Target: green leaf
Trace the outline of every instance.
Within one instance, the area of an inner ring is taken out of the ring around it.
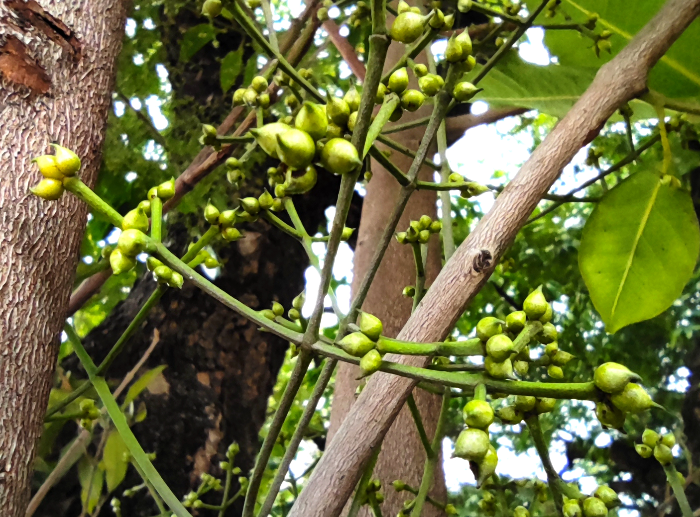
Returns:
[[[632,175],[609,192],[598,204],[589,218],[583,231],[579,253],[579,266],[593,303],[604,322],[608,332],[613,333],[630,324],[655,317],[667,309],[679,296],[691,276],[700,251],[700,229],[689,192],[662,183],[658,174],[646,171]]]
[[[213,26],[209,24],[199,24],[188,29],[184,35],[181,43],[179,60],[183,63],[187,62],[201,49],[208,43],[214,40],[216,34]]]
[[[128,406],[132,402],[156,379],[167,366],[168,365],[161,365],[146,372],[136,381],[131,385],[126,395],[122,407]]]
[[[93,463],[92,459],[86,456],[78,465],[78,474],[81,487],[81,502],[86,513],[91,514],[94,510],[99,500],[104,482],[104,472]]]
[[[128,453],[128,449],[117,431],[112,430],[107,438],[104,449],[102,463],[105,473],[105,478],[108,492],[114,491],[125,478],[129,462],[124,455]]]
[[[220,79],[222,91],[225,93],[235,84],[236,80],[240,74],[242,66],[243,47],[241,46],[239,49],[229,52],[223,59],[221,63]]]
[[[245,67],[244,74],[243,84],[250,84],[253,78],[258,72],[257,59],[254,57],[248,60]]]

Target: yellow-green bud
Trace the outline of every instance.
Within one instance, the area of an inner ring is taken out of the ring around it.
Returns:
[[[309,102],[304,102],[295,119],[295,126],[296,128],[309,134],[313,140],[318,140],[326,136],[328,125],[328,118],[324,108],[317,104]]]
[[[150,256],[149,256],[146,261],[147,269],[152,272],[157,267],[164,264],[161,261],[154,257]]]
[[[168,286],[174,288],[181,289],[184,283],[184,279],[182,275],[176,271],[172,271],[170,279],[167,282]]]
[[[551,357],[555,355],[558,351],[558,342],[554,341],[556,342],[548,343],[545,348],[545,353],[546,355]]]
[[[388,89],[392,92],[399,94],[403,93],[408,86],[409,82],[408,70],[404,67],[393,72],[390,76],[388,82]]]
[[[560,366],[554,365],[553,364],[548,366],[547,370],[548,376],[554,379],[562,379],[564,376],[563,370]]]
[[[475,68],[476,64],[476,60],[474,56],[470,54],[467,58],[462,64],[462,68],[464,73],[467,73],[471,71]]]
[[[471,461],[479,461],[483,459],[488,451],[490,444],[488,433],[480,429],[473,428],[469,428],[462,431],[455,442],[455,448],[453,456]]]
[[[458,0],[458,2],[457,6],[459,11],[463,13],[465,13],[472,9],[473,1],[471,0]]]
[[[539,287],[529,294],[526,298],[523,305],[523,309],[529,319],[534,320],[539,320],[546,312],[548,303],[543,294],[541,285]]]
[[[234,106],[239,106],[244,104],[245,100],[246,88],[240,88],[236,90],[235,90],[233,95],[232,100]]]
[[[463,54],[462,45],[458,42],[454,36],[448,40],[445,52],[445,59],[451,63],[455,63],[461,61]]]
[[[456,508],[453,504],[446,504],[444,510],[446,515],[458,515],[458,512]]]
[[[341,235],[341,241],[348,241],[351,237],[355,230],[354,228],[344,227],[342,232]]]
[[[439,233],[442,229],[442,223],[439,221],[433,221],[430,225],[428,229],[431,233]]]
[[[619,409],[627,413],[640,413],[656,405],[646,391],[640,385],[633,383],[628,383],[622,391],[617,393],[612,394],[611,399],[612,403]]]
[[[653,452],[654,456],[661,465],[667,465],[673,462],[673,455],[671,449],[667,446],[663,444],[659,444],[655,447]]]
[[[214,257],[210,256],[206,257],[203,263],[206,268],[211,269],[218,267],[221,265]]]
[[[210,18],[214,18],[220,15],[222,11],[222,4],[221,0],[206,0],[202,7],[202,14]]]
[[[259,196],[258,201],[259,207],[264,210],[269,210],[272,206],[274,200],[271,194],[266,190]]]
[[[293,299],[292,304],[293,307],[299,310],[301,310],[304,305],[305,301],[305,291],[302,291],[298,296]]]
[[[518,410],[524,412],[532,411],[535,407],[537,400],[534,396],[529,396],[519,395],[515,397],[514,407]]]
[[[513,373],[512,364],[509,358],[499,362],[495,360],[491,356],[487,356],[484,361],[484,365],[487,373],[492,377],[496,379],[504,379],[512,377]]]
[[[292,321],[300,320],[301,318],[301,314],[299,310],[293,307],[294,308],[289,309],[288,314],[289,319],[294,320]]]
[[[400,42],[406,44],[412,43],[422,35],[424,27],[424,17],[411,11],[407,11],[399,14],[395,19],[390,32],[392,39]]]
[[[541,343],[546,344],[552,343],[557,340],[558,334],[556,328],[553,324],[549,323],[544,323],[542,330],[538,335],[538,339]]]
[[[490,316],[488,316],[483,318],[477,323],[476,330],[477,337],[485,342],[491,338],[503,332],[501,321],[497,318]]]
[[[620,430],[623,428],[625,421],[625,417],[624,413],[615,407],[603,401],[596,403],[596,415],[601,424],[605,428],[611,428]]]
[[[288,171],[287,178],[284,184],[279,186],[283,187],[284,192],[281,197],[288,195],[301,194],[305,193],[312,189],[317,184],[317,171],[313,165],[309,165],[304,169],[304,173],[300,176],[294,176],[291,170]]]
[[[420,108],[423,104],[425,100],[425,95],[419,91],[414,89],[409,89],[404,92],[401,96],[401,107],[409,112],[413,112]]]
[[[341,128],[347,124],[351,111],[349,104],[344,100],[331,95],[331,97],[326,106],[326,113],[328,118],[332,123]]]
[[[62,182],[61,180],[49,178],[44,178],[34,187],[29,189],[33,194],[46,200],[56,200],[60,198],[64,190]]]
[[[416,76],[416,77],[421,78],[427,75],[428,73],[428,68],[426,65],[422,64],[417,64],[413,67],[413,71]]]
[[[266,78],[262,76],[256,76],[252,79],[251,86],[257,93],[261,93],[265,91],[268,87],[268,82]]]
[[[553,317],[553,312],[551,304],[547,303],[547,309],[545,313],[540,319],[539,321],[544,324],[551,322],[551,321]]]
[[[455,18],[453,13],[450,14],[444,17],[443,25],[442,29],[445,30],[450,30],[452,29],[454,24]]]
[[[415,296],[415,287],[413,286],[406,286],[403,290],[401,295],[407,298],[411,298]]]
[[[347,353],[356,357],[363,357],[366,353],[375,348],[375,343],[362,332],[355,332],[345,336],[337,344]]]
[[[512,406],[504,406],[499,408],[496,414],[501,421],[505,424],[511,425],[515,425],[521,422],[523,418],[523,413],[519,410]]]
[[[565,366],[569,362],[575,357],[573,355],[567,352],[559,350],[551,357],[552,363],[558,366]]]
[[[383,325],[380,319],[369,313],[363,311],[360,315],[358,323],[361,331],[363,333],[372,340],[375,341],[380,337],[383,331]]]
[[[664,434],[661,438],[661,443],[666,446],[670,448],[673,448],[676,444],[676,439],[674,435],[670,433],[666,433],[668,434]]]
[[[208,223],[213,225],[218,223],[218,221],[220,214],[219,210],[215,206],[208,202],[204,210],[204,215],[205,219]]]
[[[524,311],[516,311],[509,314],[506,318],[506,327],[509,332],[516,334],[523,330],[527,320],[527,317]]]
[[[473,470],[477,470],[474,472],[477,483],[477,487],[481,487],[488,478],[495,473],[497,467],[498,459],[497,453],[494,447],[490,446],[486,454],[483,459],[475,464],[469,463]]]
[[[599,366],[594,373],[594,383],[597,388],[607,393],[614,393],[622,391],[630,381],[641,379],[638,375],[631,371],[625,366],[621,364],[613,362],[608,362]]]
[[[148,248],[148,238],[142,231],[134,229],[129,229],[122,232],[118,240],[117,247],[123,255],[130,257],[134,257],[143,252]]]
[[[136,207],[140,209],[148,216],[152,215],[151,214],[151,204],[150,200],[142,200]]]
[[[426,215],[422,215],[418,221],[419,227],[421,230],[426,229],[428,229],[430,225],[432,222],[432,218],[429,217],[431,216]]]
[[[514,509],[513,513],[513,517],[530,517],[530,513],[528,509],[523,506],[519,506]]]
[[[486,346],[486,351],[489,357],[490,357],[497,362],[501,362],[507,359],[510,355],[513,349],[513,343],[511,339],[504,334],[497,334],[488,339]]]
[[[453,90],[453,98],[459,102],[466,102],[470,100],[478,93],[483,89],[478,88],[471,83],[466,81],[463,81],[456,84]]]
[[[140,206],[128,212],[123,218],[122,229],[125,230],[134,229],[143,232],[147,232],[149,228],[149,220],[146,214]]]
[[[651,429],[645,429],[642,435],[642,442],[646,445],[652,448],[656,446],[657,444],[661,442],[661,438],[658,433]]]
[[[359,93],[356,88],[352,85],[344,96],[343,99],[347,104],[350,110],[350,112],[354,112],[358,110],[360,105],[361,97]]]
[[[428,74],[419,78],[418,82],[420,90],[428,97],[432,97],[438,93],[444,83],[440,80],[440,76],[432,74]]]
[[[53,155],[42,155],[33,159],[32,162],[36,163],[41,174],[46,178],[50,179],[61,180],[64,178],[64,174],[59,170],[56,161],[56,157]]]
[[[563,506],[562,510],[564,517],[582,517],[582,510],[578,503],[574,500],[568,500]]]
[[[455,37],[455,39],[461,47],[462,53],[462,58],[465,59],[472,54],[473,48],[472,42],[467,28],[465,28],[460,34]]]
[[[279,159],[277,140],[277,136],[283,134],[291,129],[289,125],[278,122],[266,124],[258,129],[251,129],[250,131],[256,139],[259,146],[271,157]]]
[[[284,307],[279,303],[275,301],[272,305],[272,309],[271,309],[275,316],[283,316],[284,312]]]
[[[647,445],[643,444],[635,444],[635,449],[636,451],[641,457],[646,459],[651,457],[653,454],[653,449]]]
[[[171,198],[175,195],[175,181],[172,177],[171,179],[161,184],[157,188],[157,196],[162,200],[167,200]]]
[[[335,174],[345,174],[353,171],[362,164],[355,146],[343,138],[335,138],[328,141],[324,147],[321,156],[321,163],[326,170]]]
[[[538,398],[535,408],[536,414],[541,414],[551,412],[555,408],[557,400],[552,398]]]
[[[529,363],[526,361],[521,360],[517,360],[513,363],[513,367],[518,376],[523,377],[528,374],[529,368]]]
[[[291,129],[277,135],[278,153],[279,159],[290,167],[296,169],[302,169],[309,165],[313,159],[316,151],[314,142],[310,135],[304,131],[297,129]]]
[[[620,505],[620,500],[616,492],[607,485],[600,485],[594,493],[594,496],[601,500],[609,510]]]
[[[225,227],[231,226],[235,224],[237,220],[237,214],[235,210],[226,210],[221,212],[218,219],[219,224]]]
[[[252,197],[248,197],[240,200],[241,207],[248,213],[252,215],[258,214],[260,210],[260,206],[259,202],[256,198]]]
[[[422,230],[418,233],[418,237],[417,241],[420,243],[424,244],[428,242],[431,234],[429,230]]]
[[[355,126],[356,124],[358,113],[356,110],[355,112],[351,113],[351,114],[348,120],[347,126],[350,132],[354,131]]]
[[[228,242],[236,241],[242,237],[240,231],[234,227],[227,227],[221,230],[221,234],[222,238]]]
[[[117,248],[110,255],[109,259],[113,274],[118,275],[133,268],[136,264],[135,258],[128,256],[124,255],[121,250]]]
[[[361,358],[359,366],[364,376],[370,375],[376,371],[381,367],[382,361],[382,357],[376,349],[373,349],[368,352]]]
[[[484,400],[471,400],[463,407],[463,417],[466,424],[470,427],[484,430],[488,428],[494,419],[494,411],[488,402]]]
[[[584,517],[606,517],[608,512],[607,508],[603,501],[595,497],[589,497],[584,500],[583,505],[583,513]]]
[[[59,171],[65,176],[73,176],[77,173],[81,166],[80,158],[71,150],[56,144],[50,144],[54,148],[55,156],[55,163]]]

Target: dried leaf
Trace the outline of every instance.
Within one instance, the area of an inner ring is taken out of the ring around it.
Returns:
[[[40,30],[50,39],[59,45],[67,52],[71,54],[75,60],[80,60],[82,49],[82,44],[73,31],[67,25],[57,18],[46,12],[35,0],[8,0],[6,5],[11,9],[25,26],[32,26]]]
[[[50,87],[50,79],[43,67],[36,62],[32,57],[27,54],[25,45],[16,36],[8,35],[4,45],[0,46],[0,73],[4,75],[9,81],[29,88],[35,93],[43,94],[47,93]]]

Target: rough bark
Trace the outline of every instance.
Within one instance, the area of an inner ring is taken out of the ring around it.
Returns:
[[[615,58],[601,68],[592,84],[568,114],[545,139],[498,198],[494,206],[460,247],[442,271],[419,307],[399,335],[402,339],[425,342],[444,339],[460,314],[484,284],[502,255],[539,201],[580,148],[593,139],[608,118],[625,102],[644,91],[649,70],[700,12],[700,0],[671,0],[661,10]],[[414,381],[380,373],[372,378],[324,454],[289,517],[337,517],[373,452],[379,445],[415,385]],[[403,358],[389,355],[389,360],[420,366],[425,364],[425,358]],[[334,496],[318,498],[320,493]]]
[[[121,46],[126,7],[123,0],[44,0],[40,3],[48,14],[61,21],[74,32],[82,49],[76,53],[69,37],[48,31],[40,21],[24,21],[13,15],[9,2],[0,7],[0,43],[16,35],[35,66],[24,69],[26,74],[16,75],[22,63],[4,61],[0,76],[0,162],[3,178],[0,187],[0,311],[2,317],[0,340],[0,514],[10,517],[22,516],[28,500],[32,465],[53,375],[59,335],[62,328],[87,212],[86,206],[67,194],[56,202],[46,202],[29,193],[28,188],[39,181],[40,175],[30,159],[49,152],[49,143],[56,142],[74,150],[81,156],[83,165],[80,175],[88,184],[94,183],[100,165],[102,144],[114,73],[115,60]],[[33,92],[23,84],[31,84],[40,72],[36,66],[45,69],[48,86],[47,94]]]

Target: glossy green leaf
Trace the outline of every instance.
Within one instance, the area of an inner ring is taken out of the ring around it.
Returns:
[[[630,324],[655,317],[668,308],[678,297],[691,276],[700,250],[700,231],[690,195],[684,190],[662,183],[657,173],[644,171],[632,175],[609,192],[598,204],[589,218],[583,231],[579,253],[579,266],[594,305],[604,322],[608,332],[613,333]]]
[[[180,58],[180,62],[186,63],[200,50],[208,43],[214,40],[216,34],[213,26],[209,24],[199,24],[187,30],[184,35],[181,43],[179,60]]]
[[[145,373],[131,385],[127,393],[122,407],[128,406],[132,402],[157,378],[166,367],[168,365],[161,365],[150,370]]]
[[[105,474],[105,479],[107,486],[107,491],[112,492],[124,480],[129,462],[127,458],[128,450],[122,438],[116,430],[112,430],[107,438],[104,449],[102,463]]]
[[[226,92],[234,85],[241,72],[242,65],[243,47],[240,47],[239,49],[229,52],[223,59],[221,63],[220,79],[222,91]]]

